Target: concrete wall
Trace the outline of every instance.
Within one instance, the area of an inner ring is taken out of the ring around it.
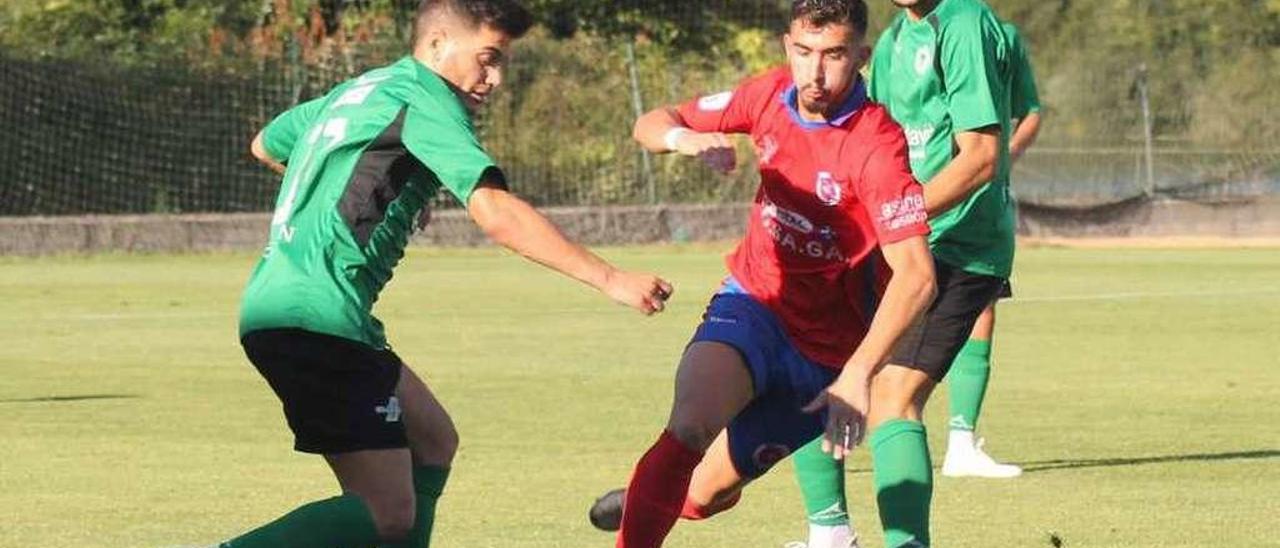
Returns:
[[[199,214],[195,215],[97,216],[44,218],[0,218],[0,255],[36,255],[66,253],[131,252],[194,252],[260,249],[265,243],[270,214]],[[1106,207],[1077,210],[1023,206],[1020,217],[1020,232],[1026,236],[1041,238],[1191,236],[1204,237],[1280,237],[1280,196],[1252,200],[1209,204],[1166,200],[1154,201],[1136,200]],[[678,241],[707,241],[735,239],[742,233],[749,204],[548,208],[544,212],[572,237],[587,244],[632,244]],[[485,238],[461,210],[437,212],[428,228],[414,238],[415,244],[470,246],[485,244]]]
[[[64,253],[131,252],[197,252],[259,249],[265,245],[271,214],[217,214],[0,218],[0,255],[35,255]],[[548,217],[576,240],[589,244],[632,244],[677,241],[705,241],[734,239],[742,233],[749,204],[722,205],[643,206],[588,208],[550,208],[543,210]],[[475,246],[488,242],[483,234],[461,210],[436,211],[427,229],[415,235],[414,243],[422,245]]]

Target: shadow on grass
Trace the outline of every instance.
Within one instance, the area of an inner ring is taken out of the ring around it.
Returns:
[[[1022,467],[1025,473],[1034,473],[1055,470],[1104,467],[1146,465],[1185,462],[1207,462],[1270,459],[1280,458],[1280,450],[1266,449],[1264,450],[1241,451],[1218,453],[1206,453],[1127,458],[1065,459],[1035,461],[1011,462]],[[870,468],[850,468],[846,473],[853,474],[863,474],[872,472]]]
[[[0,404],[21,403],[58,403],[97,400],[126,399],[134,399],[142,397],[136,394],[89,394],[85,395],[48,396],[25,398],[0,399]]]
[[[1034,461],[1019,463],[1027,473],[1066,469],[1140,465],[1185,462],[1205,462],[1268,459],[1280,458],[1280,450],[1255,450],[1219,453],[1208,453],[1127,458],[1075,459],[1065,459],[1042,461]]]

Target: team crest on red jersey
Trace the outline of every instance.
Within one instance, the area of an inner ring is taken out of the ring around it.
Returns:
[[[763,166],[769,163],[775,156],[779,150],[779,142],[771,135],[765,135],[758,147],[758,163]]]
[[[817,173],[817,179],[815,185],[815,194],[821,202],[829,206],[834,206],[840,203],[842,196],[842,189],[830,172],[822,171]]]

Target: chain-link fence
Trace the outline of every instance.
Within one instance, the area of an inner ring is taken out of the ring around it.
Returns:
[[[255,69],[215,72],[179,67],[128,69],[106,63],[31,58],[0,50],[0,216],[120,213],[266,211],[273,203],[279,180],[248,158],[249,139],[274,114],[368,68],[395,60],[399,46],[347,51],[325,63],[261,63]],[[540,205],[577,205],[734,202],[750,199],[757,181],[748,146],[743,146],[744,165],[733,175],[717,175],[686,159],[644,154],[630,139],[631,124],[640,111],[730,87],[742,77],[784,60],[771,21],[782,20],[775,3],[751,3],[756,11],[736,14],[742,23],[718,34],[716,43],[687,46],[648,39],[644,33],[578,32],[566,38],[544,25],[519,43],[502,91],[478,121],[483,140],[504,167],[516,191]],[[1167,64],[1135,56],[1110,63],[1128,70],[1041,70],[1039,74],[1046,119],[1042,140],[1014,167],[1014,184],[1019,200],[1042,207],[1091,207],[1158,195],[1213,201],[1280,193],[1280,143],[1248,122],[1280,104],[1280,93],[1269,87],[1244,98],[1163,88],[1139,69],[1150,61],[1150,73],[1168,69]],[[1231,109],[1231,102],[1248,100],[1255,107]],[[675,11],[671,18],[705,16]]]

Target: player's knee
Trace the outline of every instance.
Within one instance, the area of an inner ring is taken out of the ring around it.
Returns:
[[[667,428],[675,438],[688,448],[697,451],[705,451],[719,432],[720,428],[714,428],[696,421],[673,417]]]
[[[438,441],[441,453],[451,461],[458,449],[460,441],[459,435],[456,429],[450,424],[446,431],[442,432]]]
[[[933,388],[933,381],[921,372],[900,367],[888,367],[873,379],[871,394],[871,411],[869,419],[872,428],[885,421],[896,419],[920,420],[923,406]]]
[[[460,441],[458,432],[450,422],[449,424],[443,425],[426,440],[429,445],[427,449],[433,457],[431,460],[433,464],[448,465],[452,460],[458,449]]]
[[[403,496],[389,497],[374,501],[369,501],[371,513],[380,539],[387,542],[396,542],[406,540],[413,528],[416,517],[416,502],[411,493],[408,497]]]
[[[877,416],[881,416],[887,419],[900,418],[906,418],[912,407],[913,400],[910,395],[899,392],[885,391],[877,392],[873,392],[871,399],[871,406],[873,419]]]
[[[431,428],[421,428],[417,431],[409,432],[410,444],[415,460],[419,464],[449,466],[459,447],[459,434],[451,422],[444,422]]]

